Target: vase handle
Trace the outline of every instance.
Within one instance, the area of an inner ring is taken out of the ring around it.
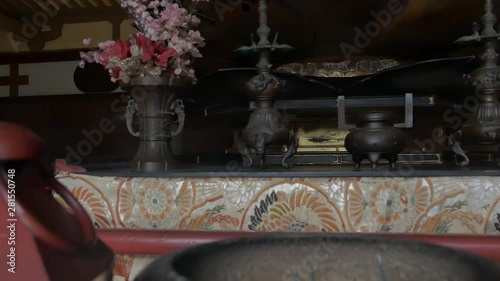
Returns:
[[[184,127],[185,118],[184,105],[182,101],[183,100],[178,99],[172,104],[171,109],[178,117],[178,121],[179,123],[176,131],[171,134],[172,136],[176,136],[180,134],[182,131]]]
[[[133,122],[134,115],[137,111],[136,110],[136,104],[135,100],[131,99],[130,99],[127,106],[125,118],[126,118],[126,125],[128,130],[131,135],[135,137],[139,137],[140,135],[140,133],[135,131],[132,126]]]

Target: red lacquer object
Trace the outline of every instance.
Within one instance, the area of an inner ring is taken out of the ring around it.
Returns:
[[[93,225],[84,208],[69,191],[44,170],[39,160],[42,150],[42,144],[39,138],[29,130],[13,124],[0,122],[0,198],[1,222],[11,227],[0,227],[0,234],[2,238],[0,242],[1,264],[6,265],[0,272],[1,280],[18,280],[85,281],[110,279],[114,256],[113,252],[97,238]],[[64,206],[54,199],[54,193],[59,194],[64,201]]]

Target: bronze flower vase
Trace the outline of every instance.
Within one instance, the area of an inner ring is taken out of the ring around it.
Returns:
[[[171,77],[151,77],[150,76],[133,78],[124,88],[132,96],[127,107],[126,120],[127,128],[132,135],[139,138],[139,148],[134,158],[131,162],[131,166],[139,172],[159,172],[171,170],[176,168],[176,161],[171,146],[171,141],[172,137],[178,135],[183,130],[185,117],[183,101],[179,98],[188,82]],[[136,132],[133,127],[134,116],[138,116],[139,132]],[[176,116],[178,121],[178,128],[172,133],[172,125]]]

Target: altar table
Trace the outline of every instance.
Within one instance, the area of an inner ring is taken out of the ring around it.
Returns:
[[[297,231],[315,232],[319,231],[334,232],[456,234],[500,235],[500,177],[403,177],[319,178],[228,178],[216,177],[198,178],[102,177],[74,173],[62,172],[57,175],[58,180],[69,188],[88,211],[97,228],[106,229],[149,230],[246,231],[280,232]],[[156,256],[118,255],[115,270],[115,280],[130,280]]]

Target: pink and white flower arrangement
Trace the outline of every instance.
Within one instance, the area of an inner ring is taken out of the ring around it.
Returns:
[[[193,63],[194,59],[202,57],[199,48],[205,45],[204,39],[196,28],[201,21],[192,12],[197,3],[205,0],[194,0],[190,10],[183,8],[179,0],[121,0],[121,5],[132,18],[135,27],[140,31],[136,34],[132,35],[129,40],[117,40],[98,43],[98,49],[80,53],[81,58],[80,67],[84,67],[86,63],[99,63],[109,71],[113,82],[120,81],[128,83],[132,77],[154,76],[174,76],[178,78],[187,78],[196,84],[196,78]],[[91,38],[83,39],[83,45],[91,46]]]

